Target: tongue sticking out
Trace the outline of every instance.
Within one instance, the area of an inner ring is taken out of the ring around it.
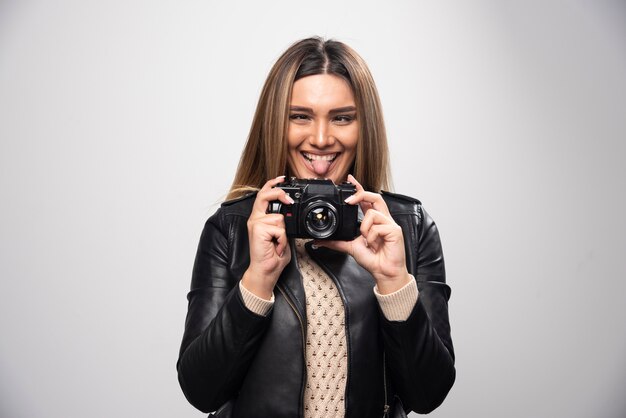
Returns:
[[[327,172],[331,163],[331,161],[323,160],[314,160],[311,162],[315,172],[317,175],[324,176]]]

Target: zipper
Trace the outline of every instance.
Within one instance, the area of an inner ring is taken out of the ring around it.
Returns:
[[[292,300],[282,288],[282,286],[276,283],[276,287],[283,296],[297,317],[301,325],[302,343],[303,351],[302,349],[303,359],[303,374],[304,378],[301,390],[300,400],[301,404],[301,417],[304,417],[304,395],[307,378],[306,353],[306,345],[305,324],[300,314]]]
[[[383,418],[385,418],[389,417],[389,413],[390,407],[388,400],[387,386],[386,369],[386,355],[384,350],[383,352],[383,370],[384,392],[384,399]]]

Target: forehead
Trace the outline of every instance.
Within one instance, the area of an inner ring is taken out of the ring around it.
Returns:
[[[291,101],[291,106],[299,106],[325,108],[329,108],[351,106],[355,105],[353,92],[348,83],[342,78],[338,76],[329,74],[318,74],[304,77],[296,81],[293,85]]]

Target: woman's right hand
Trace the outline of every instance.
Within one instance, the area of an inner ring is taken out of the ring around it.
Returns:
[[[270,201],[278,200],[285,204],[290,204],[294,202],[283,189],[273,187],[283,181],[285,176],[280,176],[266,182],[257,195],[247,224],[249,240],[250,264],[242,278],[242,284],[247,290],[264,299],[270,300],[275,285],[282,271],[291,259],[291,253],[285,230],[284,215],[276,213],[266,213]]]

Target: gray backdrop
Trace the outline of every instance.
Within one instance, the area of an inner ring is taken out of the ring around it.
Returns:
[[[452,295],[450,307],[457,358],[458,381],[434,417],[625,417],[626,411],[625,207],[626,5],[618,1],[472,2],[370,1],[262,2],[166,1],[0,0],[0,417],[203,417],[186,402],[177,384],[175,369],[193,260],[202,225],[228,190],[264,79],[275,58],[292,42],[315,33],[347,42],[364,56],[377,81],[386,115],[396,191],[419,197],[440,226]]]

